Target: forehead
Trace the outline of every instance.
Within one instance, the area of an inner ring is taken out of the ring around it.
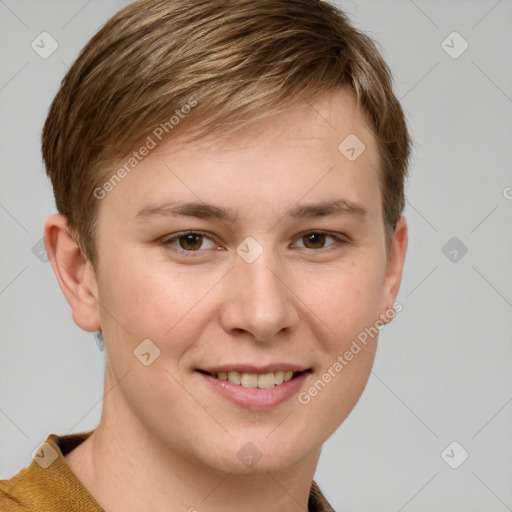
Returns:
[[[228,152],[236,147],[249,147],[259,142],[268,146],[286,145],[300,147],[306,147],[320,140],[331,146],[343,135],[356,135],[367,142],[371,150],[375,143],[371,128],[366,116],[357,105],[354,92],[347,87],[340,87],[322,95],[313,100],[300,99],[292,106],[278,113],[262,112],[259,118],[252,120],[237,131],[233,125],[233,131],[226,134],[218,132],[194,142],[193,147],[213,153]],[[164,152],[171,148],[179,149],[185,147],[184,136],[174,138],[170,138],[166,146],[165,142],[155,153]]]
[[[240,129],[227,134],[221,133],[194,141],[187,141],[187,134],[172,136],[157,144],[114,188],[103,201],[102,209],[116,211],[118,216],[127,213],[133,218],[142,210],[172,198],[227,204],[237,211],[239,206],[253,209],[265,203],[275,210],[276,205],[297,203],[303,199],[336,199],[328,195],[335,190],[354,203],[364,201],[375,202],[375,192],[379,187],[377,166],[378,158],[376,141],[362,112],[358,109],[352,92],[344,88],[330,92],[314,101],[303,101],[286,111],[257,119]]]

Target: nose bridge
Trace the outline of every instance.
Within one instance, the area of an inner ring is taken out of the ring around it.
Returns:
[[[227,328],[248,331],[259,340],[266,340],[270,339],[283,329],[292,328],[297,320],[297,315],[291,298],[292,294],[286,285],[286,279],[284,266],[280,264],[280,260],[271,248],[265,248],[253,239],[242,242],[237,249],[237,255],[234,271],[230,274],[234,284],[230,290],[235,290],[228,301]]]
[[[277,258],[271,254],[271,250],[268,250],[263,253],[253,262],[249,263],[240,258],[237,264],[239,276],[242,283],[242,287],[251,297],[265,299],[268,304],[275,302],[282,302],[286,297],[285,289],[283,289],[282,276],[280,275],[283,271],[280,265],[276,264]]]

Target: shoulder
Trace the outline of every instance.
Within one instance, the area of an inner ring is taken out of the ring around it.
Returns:
[[[31,464],[21,470],[10,479],[0,480],[0,512],[71,512],[75,510],[97,512],[102,512],[100,508],[71,470],[64,457],[67,453],[90,436],[92,432],[60,436],[52,434],[34,452]]]
[[[0,480],[0,512],[29,512],[37,510],[34,503],[30,504],[30,497],[33,493],[33,489],[31,489],[30,478],[27,474],[29,472],[28,468],[24,468],[17,474],[11,478],[6,480]]]
[[[310,492],[308,507],[308,512],[335,512],[321,491],[317,483],[313,480],[311,485]]]
[[[53,475],[53,468],[49,470],[47,468],[52,465],[57,466],[57,464],[53,464],[58,457],[62,455],[59,447],[56,442],[59,436],[52,434],[38,448],[32,458],[31,464],[22,469],[16,474],[10,478],[5,480],[0,480],[0,512],[16,512],[21,511],[28,512],[35,511],[39,512],[42,504],[46,501],[48,494],[52,495],[51,482],[49,480]]]

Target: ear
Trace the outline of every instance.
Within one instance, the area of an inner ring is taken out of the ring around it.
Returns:
[[[53,214],[46,221],[44,231],[44,240],[46,251],[59,285],[72,310],[72,317],[75,323],[83,330],[92,332],[101,330],[99,311],[99,305],[97,299],[97,283],[95,274],[92,266],[73,239],[66,217],[59,214]]]
[[[389,316],[389,311],[393,309],[393,305],[395,301],[399,291],[408,243],[408,229],[405,217],[401,216],[396,226],[391,244],[382,294],[381,307],[381,318],[384,323],[388,323],[394,316]]]

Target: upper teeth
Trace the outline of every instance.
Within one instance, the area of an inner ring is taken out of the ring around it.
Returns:
[[[232,383],[240,385],[249,388],[260,388],[262,389],[271,388],[275,385],[279,385],[292,379],[293,375],[293,371],[283,371],[271,372],[264,374],[258,374],[242,373],[234,371],[228,372],[217,372],[212,375],[222,380],[227,380]]]

